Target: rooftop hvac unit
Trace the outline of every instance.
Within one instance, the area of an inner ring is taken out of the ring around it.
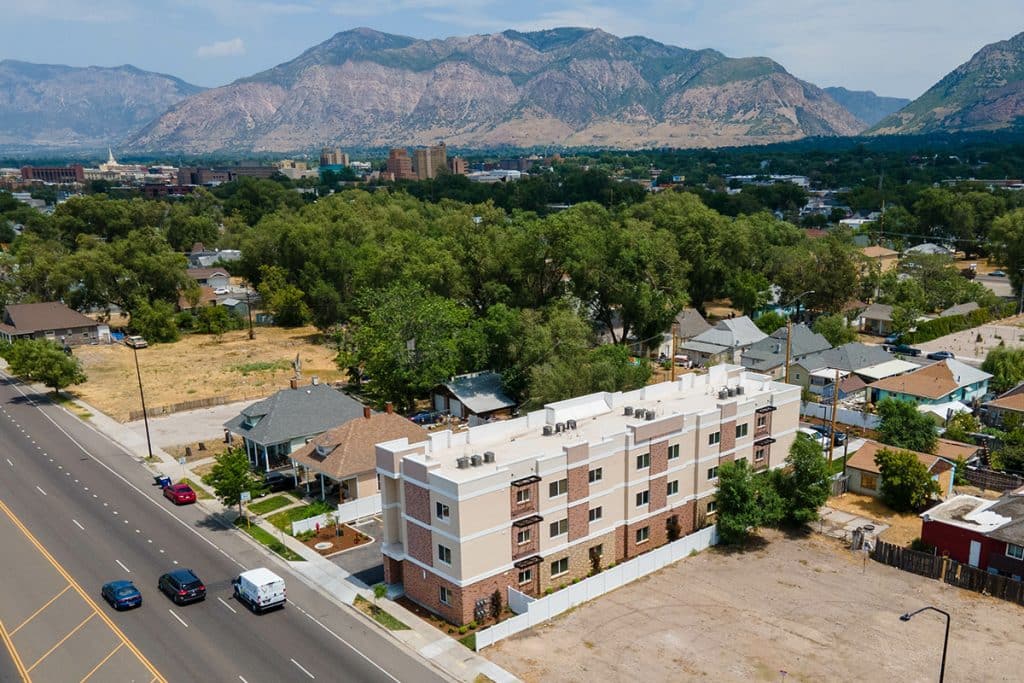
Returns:
[[[727,390],[727,395],[730,397],[734,397],[736,392],[735,387],[729,387]]]
[[[740,396],[744,395],[745,391],[745,389],[742,385],[738,385],[736,388],[736,395]]]
[[[483,460],[482,456],[478,454],[471,455],[471,465],[474,467],[478,467],[482,465]]]
[[[646,413],[645,409],[639,408],[634,410],[633,416],[637,418],[638,419],[644,419]]]
[[[634,408],[631,406],[625,406],[624,409],[623,414],[626,416],[632,416],[634,413]]]
[[[646,411],[646,420],[648,421],[652,421],[656,418],[656,414],[654,410],[650,410]]]
[[[544,436],[550,436],[554,433],[553,428],[551,425],[544,425],[542,430]]]
[[[569,430],[574,430],[577,428],[577,424],[575,419],[571,419],[566,421],[566,429]]]
[[[728,391],[724,388],[718,391],[718,399],[724,399],[728,397]]]
[[[565,424],[562,422],[557,422],[555,425],[555,433],[559,433],[563,432],[565,428]]]
[[[457,469],[465,469],[470,466],[470,462],[469,458],[465,456],[457,457]]]
[[[495,453],[492,451],[485,451],[483,455],[484,461],[486,463],[495,463]]]

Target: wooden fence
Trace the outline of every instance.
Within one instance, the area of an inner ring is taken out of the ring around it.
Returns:
[[[1015,475],[997,471],[978,468],[968,467],[964,473],[965,478],[969,483],[982,489],[989,489],[1001,491],[1005,491],[1015,489],[1024,485],[1024,478]]]
[[[217,396],[205,398],[194,399],[186,401],[147,408],[146,413],[149,418],[153,418],[186,411],[193,410],[253,399],[265,398],[266,394],[248,393],[230,396]],[[128,416],[128,422],[141,420],[143,416],[143,410],[130,410]]]
[[[1005,576],[995,574],[963,564],[949,558],[930,553],[915,551],[878,540],[871,554],[872,559],[880,563],[941,581],[954,586],[1024,605],[1024,583]]]

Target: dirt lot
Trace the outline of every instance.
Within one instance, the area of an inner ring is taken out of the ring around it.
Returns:
[[[485,649],[482,653],[525,681],[593,681],[935,681],[939,673],[944,620],[930,611],[904,624],[898,615],[929,604],[952,613],[947,681],[1020,681],[1018,654],[1024,646],[1024,609],[872,562],[819,535],[793,540],[772,531],[762,548],[734,555],[712,549],[591,602],[543,626]]]
[[[335,351],[319,342],[317,331],[311,327],[289,329],[263,327],[256,329],[256,339],[250,340],[246,330],[228,332],[219,338],[209,335],[187,335],[174,344],[158,344],[138,351],[138,357],[148,409],[196,399],[224,396],[234,401],[260,398],[288,385],[288,380],[293,375],[292,362],[298,353],[302,363],[302,373],[306,380],[315,375],[324,383],[342,377],[333,362]],[[75,355],[82,360],[88,379],[87,383],[72,388],[71,392],[117,420],[128,420],[129,410],[140,409],[137,379],[131,349],[123,345],[114,344],[107,346],[76,347]]]
[[[943,350],[951,351],[961,360],[974,360],[979,363],[983,361],[988,352],[1003,343],[1008,347],[1015,348],[1024,345],[1024,317],[1019,316],[1004,319],[994,323],[949,335],[927,342],[914,345],[926,353]],[[982,341],[976,341],[980,334]]]
[[[877,498],[870,496],[850,492],[828,498],[827,505],[838,510],[881,522],[890,526],[879,536],[882,540],[898,545],[907,546],[915,539],[919,538],[921,533],[921,520],[915,513],[898,513],[894,511]]]

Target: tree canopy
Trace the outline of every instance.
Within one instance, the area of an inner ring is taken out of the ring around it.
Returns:
[[[919,412],[915,403],[889,397],[877,402],[876,411],[880,419],[879,438],[882,443],[919,452],[933,453],[937,443],[937,427],[929,415]]]
[[[882,449],[876,454],[875,461],[879,468],[881,482],[879,491],[882,498],[890,507],[899,512],[914,511],[921,509],[935,496],[940,495],[939,485],[932,477],[927,468],[912,451],[897,449]]]
[[[41,383],[57,392],[68,386],[85,382],[87,378],[78,359],[64,351],[58,343],[41,339],[18,340],[11,344],[6,344],[0,347],[0,353],[8,362],[11,373],[26,380]]]

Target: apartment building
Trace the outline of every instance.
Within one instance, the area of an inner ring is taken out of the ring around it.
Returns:
[[[462,432],[434,432],[426,442],[409,443],[405,438],[376,445],[384,519],[382,546],[386,583],[403,585],[406,596],[453,623],[463,624],[478,618],[496,589],[506,598],[510,587],[534,597],[589,574],[596,567],[622,562],[713,522],[718,467],[724,462],[746,458],[758,471],[782,466],[798,427],[800,389],[732,365],[719,365],[703,375],[692,374],[630,392],[597,393],[554,403],[520,418],[481,425]]]
[[[389,151],[389,155],[386,164],[386,172],[391,175],[393,180],[415,180],[417,175],[413,172],[412,161],[408,155],[407,150],[400,148],[394,148]]]

